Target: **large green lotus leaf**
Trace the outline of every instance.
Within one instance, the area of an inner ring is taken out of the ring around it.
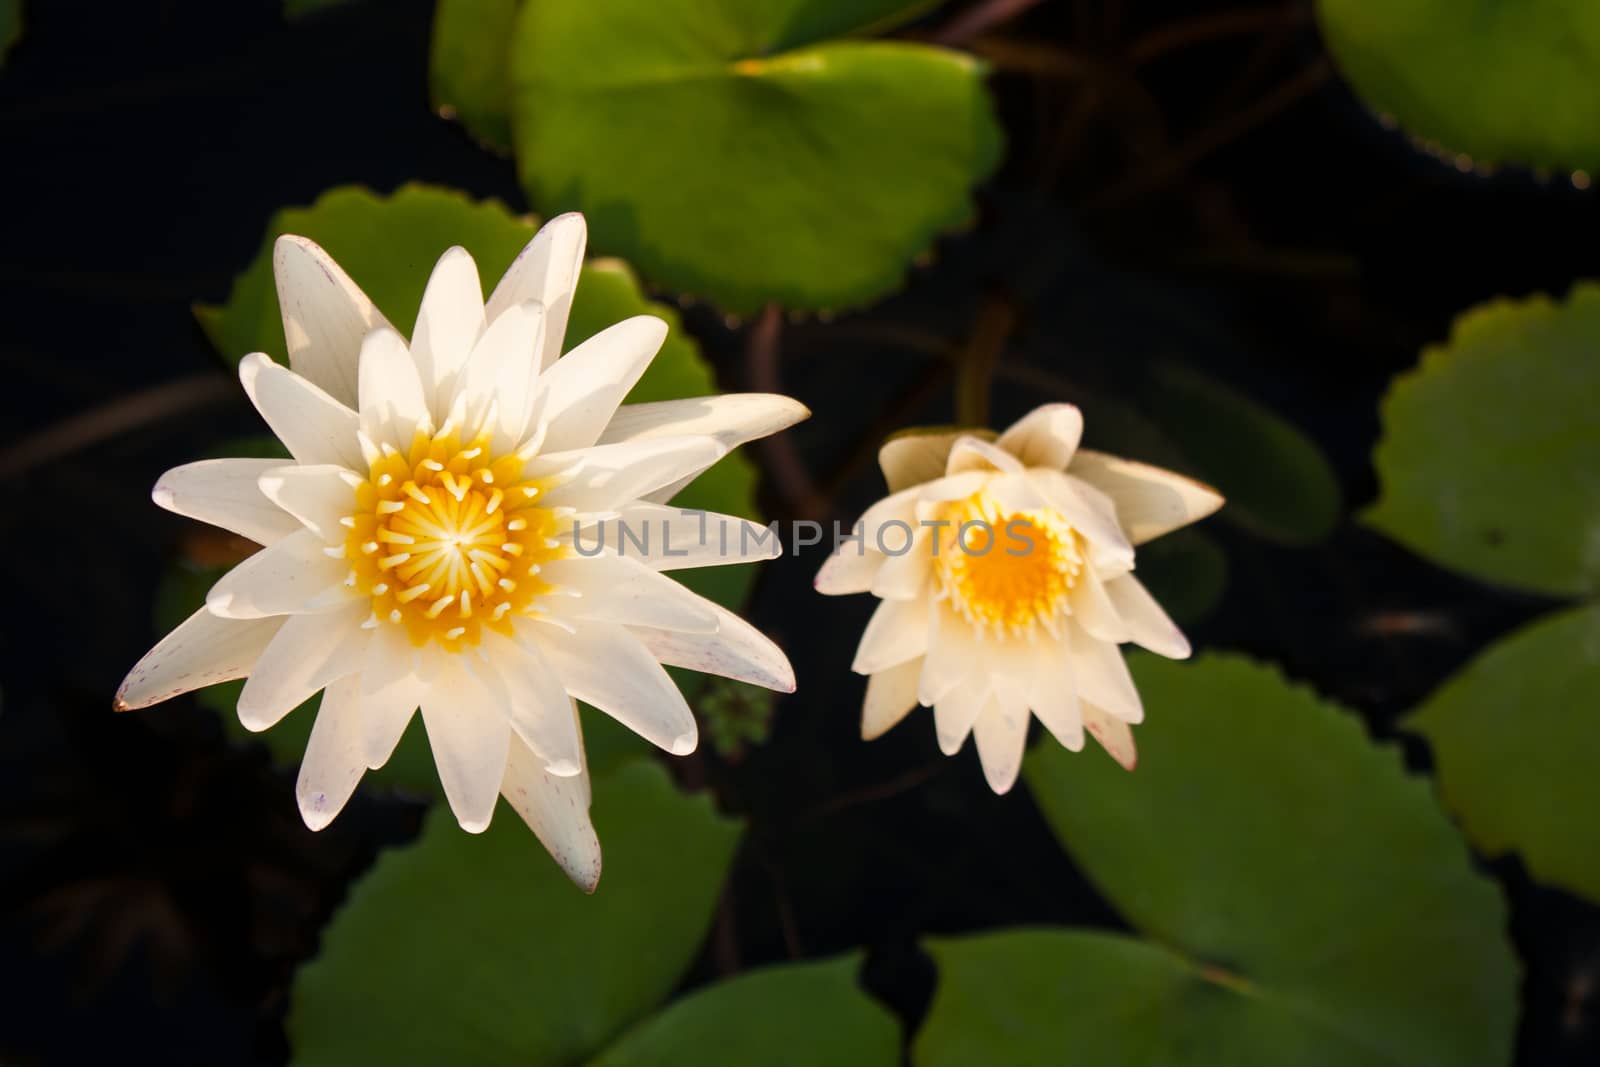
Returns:
[[[1026,759],[1026,779],[1047,820],[1080,866],[1134,928],[1178,958],[1158,960],[1149,949],[1076,947],[1052,965],[1075,975],[1036,1024],[1046,1035],[1063,1014],[1116,1050],[1083,1062],[1190,1064],[1341,1064],[1347,1067],[1393,1067],[1400,1064],[1503,1065],[1509,1061],[1516,1015],[1517,967],[1505,934],[1505,906],[1492,882],[1473,872],[1463,840],[1436,806],[1427,781],[1405,774],[1396,748],[1371,743],[1357,718],[1284,681],[1276,672],[1237,657],[1209,656],[1189,665],[1135,656],[1134,674],[1151,717],[1137,729],[1139,767],[1130,775],[1100,753],[1073,754],[1056,745],[1041,745]],[[1113,1005],[1148,1007],[1137,1025],[1107,1027],[1094,1005],[1109,998]],[[1031,1062],[1037,1033],[1016,1031],[1012,1055],[996,1053],[995,1062]],[[1020,1004],[1030,997],[1028,976],[997,971],[992,976]],[[1098,982],[1110,987],[1087,1003],[1071,991]]]
[[[384,198],[362,187],[342,187],[323,194],[312,207],[283,209],[272,218],[262,250],[237,281],[225,306],[198,308],[199,319],[217,348],[232,362],[252,351],[263,351],[283,362],[286,350],[272,273],[271,245],[280,233],[294,233],[315,240],[344,268],[399,330],[410,332],[433,263],[450,245],[462,245],[475,257],[486,290],[491,288],[537,229],[535,221],[515,216],[499,201],[474,201],[453,190],[412,184]],[[671,328],[667,342],[628,398],[631,403],[715,394],[715,379],[674,309],[646,298],[631,270],[617,260],[592,260],[583,270],[568,326],[566,348],[633,314],[649,313],[665,319]],[[755,468],[737,453],[714,465],[674,500],[683,506],[754,517]],[[730,607],[742,603],[754,574],[750,565],[672,572],[685,585]]]
[[[927,946],[938,967],[939,981],[926,1024],[915,1041],[912,1060],[916,1067],[963,1067],[979,1063],[1043,1065],[1056,1064],[1239,1067],[1400,1067],[1415,1061],[1391,1059],[1339,1028],[1337,1020],[1319,1019],[1316,1008],[1211,972],[1154,943],[1120,935],[1086,930],[1019,929],[962,938],[931,940]]]
[[[1600,6],[1589,0],[1466,0],[1317,0],[1322,35],[1341,69],[1370,107],[1399,121],[1408,133],[1450,154],[1464,153],[1483,163],[1513,163],[1561,169],[1600,169]]]
[[[501,805],[489,830],[481,836],[463,834],[443,806],[435,809],[414,846],[384,854],[324,932],[321,955],[296,974],[287,1026],[297,1065],[488,1063],[570,1064],[583,1062],[666,998],[694,957],[710,922],[740,832],[737,822],[715,815],[708,798],[683,796],[657,764],[637,760],[595,780],[593,814],[605,853],[605,871],[593,897],[574,889],[509,806]]]
[[[864,304],[890,291],[938,233],[971,217],[970,188],[989,173],[999,159],[1000,134],[979,64],[966,55],[908,42],[839,40],[836,35],[895,22],[923,4],[818,0],[589,0],[580,4],[527,2],[518,20],[510,63],[513,85],[512,133],[524,186],[542,211],[577,209],[587,213],[597,247],[625,256],[655,283],[713,299],[732,312],[751,312],[769,300],[797,308],[825,309]]]
[[[1600,396],[1600,284],[1577,285],[1564,304],[1539,296],[1523,301],[1498,300],[1467,312],[1457,320],[1448,344],[1424,350],[1419,368],[1396,379],[1382,406],[1384,435],[1373,455],[1382,486],[1380,497],[1366,518],[1373,526],[1435,562],[1487,581],[1553,595],[1589,595],[1600,589],[1600,558],[1594,531],[1600,524],[1600,418],[1596,417],[1595,398]]]
[[[459,120],[481,143],[507,155],[511,151],[509,45],[522,0],[438,0],[435,9],[430,58],[431,94],[434,105],[445,116]]]
[[[825,1064],[893,1067],[901,1062],[899,1028],[894,1016],[864,993],[855,980],[862,957],[854,954],[840,959],[767,968],[739,976],[695,992],[671,1004],[592,1061],[591,1067],[740,1067],[812,1067]]]
[[[1535,878],[1600,899],[1600,838],[1595,833],[1594,816],[1600,809],[1600,781],[1593,762],[1600,745],[1600,607],[1592,606],[1550,616],[1496,643],[1433,694],[1409,719],[1408,726],[1426,736],[1433,749],[1441,792],[1478,847],[1490,855],[1516,850]]]
[[[1262,536],[1294,544],[1316,542],[1328,534],[1338,519],[1341,507],[1338,481],[1318,448],[1294,426],[1263,406],[1199,372],[1175,363],[1155,367],[1147,389],[1146,406],[1165,436],[1182,450],[1187,472],[1215,486],[1228,500],[1220,515]]]
[[[510,49],[518,14],[525,0],[437,0],[430,57],[432,100],[441,113],[462,123],[482,144],[508,155],[512,150]],[[910,5],[903,0],[864,0],[848,3],[800,3],[790,13],[783,39],[801,42],[822,36],[863,33],[893,25],[938,1],[926,0]]]

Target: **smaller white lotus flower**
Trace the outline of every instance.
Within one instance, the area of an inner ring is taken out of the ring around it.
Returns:
[[[1118,646],[1129,641],[1172,659],[1188,657],[1190,644],[1134,575],[1135,546],[1214,512],[1224,501],[1211,488],[1169,471],[1078,448],[1084,420],[1072,404],[1040,406],[994,440],[971,433],[925,433],[898,437],[884,444],[879,460],[892,494],[869,509],[817,574],[816,588],[827,595],[870,591],[882,600],[861,640],[852,669],[869,677],[863,711],[863,738],[879,737],[919,705],[932,707],[940,749],[953,755],[973,733],[986,779],[997,794],[1010,790],[1020,769],[1031,713],[1070,751],[1082,750],[1086,728],[1121,765],[1132,771],[1137,756],[1130,726],[1143,720],[1142,704]]]
[[[585,220],[565,214],[540,229],[485,303],[473,259],[460,247],[446,251],[431,275],[409,345],[330,257],[308,239],[285,235],[276,243],[274,265],[290,367],[254,353],[239,364],[244,389],[295,460],[222,459],[185,465],[161,476],[153,497],[164,508],[231,530],[265,547],[218,580],[204,606],[152,649],[131,671],[115,698],[119,710],[144,707],[196,688],[248,675],[237,709],[246,728],[263,731],[324,689],[296,788],[307,826],[320,830],[342,809],[365,770],[385,764],[419,706],[447,800],[465,830],[484,830],[502,793],[577,883],[593,890],[600,872],[600,851],[589,816],[590,790],[574,697],[588,702],[664,749],[684,755],[698,743],[695,718],[662,664],[704,671],[783,691],[795,688],[784,653],[746,622],[660,572],[770,557],[779,551],[764,529],[739,518],[667,508],[664,501],[738,444],[796,423],[809,412],[786,396],[742,394],[619,406],[667,337],[667,323],[644,314],[609,327],[558,359],[585,248]]]

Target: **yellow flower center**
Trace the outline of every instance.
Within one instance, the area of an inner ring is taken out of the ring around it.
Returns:
[[[479,642],[484,626],[509,635],[513,617],[536,611],[535,600],[554,588],[540,577],[541,565],[565,554],[555,540],[559,512],[535,503],[547,487],[522,477],[523,460],[514,455],[492,457],[483,438],[463,448],[455,433],[433,437],[419,433],[407,454],[387,446],[355,491],[356,509],[347,520],[346,556],[352,563],[354,586],[373,599],[373,625],[400,624],[417,647],[435,640],[452,650]]]
[[[1067,599],[1085,565],[1083,538],[1055,512],[1046,510],[1004,511],[983,491],[949,505],[941,516],[951,524],[941,530],[934,567],[941,594],[966,620],[997,637],[1026,635],[1040,624],[1054,634],[1056,620],[1067,611]]]

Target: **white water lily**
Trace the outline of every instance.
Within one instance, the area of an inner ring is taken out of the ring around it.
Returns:
[[[273,258],[290,367],[253,353],[239,365],[245,391],[294,460],[215,459],[169,470],[153,490],[157,504],[266,545],[216,583],[203,606],[136,664],[116,696],[118,709],[141,708],[202,686],[247,676],[237,712],[248,729],[264,731],[317,692],[325,690],[300,771],[296,794],[306,824],[320,830],[342,809],[365,770],[385,764],[419,706],[447,801],[464,829],[484,830],[502,793],[576,882],[592,890],[600,873],[600,848],[588,815],[590,788],[574,698],[590,703],[664,749],[684,755],[698,743],[695,719],[663,663],[793,691],[793,673],[782,651],[744,620],[660,573],[666,569],[732,563],[776,555],[775,543],[745,536],[746,520],[681,512],[663,502],[736,445],[794,424],[809,412],[785,396],[742,394],[620,406],[667,336],[668,324],[647,314],[621,321],[558,358],[584,254],[586,231],[581,215],[551,219],[524,249],[485,303],[474,260],[460,247],[445,252],[429,279],[409,345],[329,256],[307,239],[283,236]],[[597,525],[606,519],[661,532],[653,544],[600,547]]]
[[[947,755],[956,753],[972,733],[987,781],[997,794],[1010,790],[1020,769],[1031,713],[1069,750],[1082,750],[1086,728],[1120,764],[1132,771],[1137,756],[1130,726],[1143,720],[1142,704],[1118,646],[1129,641],[1171,659],[1188,657],[1190,644],[1134,575],[1135,546],[1210,514],[1223,504],[1216,491],[1178,474],[1078,447],[1084,422],[1076,406],[1055,403],[1038,408],[993,440],[969,433],[918,434],[891,439],[879,454],[891,494],[868,510],[859,523],[860,540],[843,541],[819,571],[815,586],[825,594],[870,592],[882,599],[860,642],[852,669],[869,677],[863,710],[862,735],[870,740],[884,733],[919,705],[932,707],[938,743]]]

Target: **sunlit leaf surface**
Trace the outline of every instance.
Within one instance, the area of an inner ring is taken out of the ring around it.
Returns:
[[[1233,657],[1205,657],[1190,665],[1140,656],[1135,671],[1150,719],[1138,728],[1139,768],[1130,775],[1097,750],[1075,755],[1051,743],[1029,755],[1025,773],[1034,797],[1074,860],[1146,941],[1086,931],[1022,931],[933,944],[942,977],[913,1058],[921,1065],[965,1064],[983,1047],[990,1062],[1058,1062],[1067,1049],[1075,1062],[1393,1067],[1402,1064],[1504,1065],[1510,1059],[1518,975],[1506,936],[1504,906],[1495,885],[1473,872],[1464,843],[1436,805],[1427,782],[1404,773],[1396,749],[1371,743],[1358,720],[1258,665]]]
[[[973,213],[970,191],[997,163],[1001,138],[979,64],[966,55],[909,42],[845,38],[902,22],[926,4],[875,0],[712,0],[591,0],[581,4],[527,3],[517,21],[510,62],[512,86],[511,130],[523,183],[541,211],[582,210],[589,216],[595,248],[627,257],[649,279],[686,293],[709,297],[731,312],[751,312],[768,300],[803,309],[860,305],[890,291],[940,232],[962,223]],[[448,55],[477,55],[453,44]]]
[[[825,1064],[892,1067],[900,1062],[899,1026],[893,1016],[860,988],[855,977],[862,963],[859,953],[841,959],[760,969],[697,991],[677,1001],[627,1035],[592,1062],[593,1067],[781,1067],[811,1067]]]
[[[1494,300],[1459,317],[1448,344],[1427,349],[1418,368],[1396,380],[1383,404],[1384,436],[1374,453],[1383,492],[1366,519],[1374,526],[1430,560],[1483,580],[1552,595],[1586,595],[1600,589],[1600,426],[1595,405],[1600,389],[1600,284],[1579,284],[1564,303],[1538,296],[1524,301]]]
[[[1408,722],[1432,745],[1441,792],[1477,845],[1490,855],[1516,850],[1535,878],[1600,899],[1600,839],[1593,820],[1600,807],[1600,776],[1595,773],[1595,754],[1600,751],[1600,608],[1590,606],[1549,616],[1493,645],[1430,697]]]
[[[447,809],[436,808],[416,845],[382,856],[323,934],[321,955],[296,974],[288,1025],[295,1064],[582,1063],[665,999],[691,961],[705,934],[739,835],[739,824],[714,814],[708,798],[683,796],[656,764],[637,760],[595,780],[593,814],[605,854],[605,872],[593,897],[576,890],[510,808],[502,803],[489,830],[481,836],[462,834]]]
[[[1567,170],[1600,168],[1600,102],[1595,71],[1600,70],[1600,7],[1589,0],[1520,0],[1514,3],[1463,3],[1457,0],[1318,0],[1317,8],[1323,36],[1344,74],[1372,109],[1397,120],[1408,133],[1452,155],[1462,153],[1481,163],[1510,163]]]

